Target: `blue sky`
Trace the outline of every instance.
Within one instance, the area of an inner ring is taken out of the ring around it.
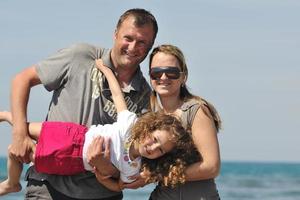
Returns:
[[[300,2],[296,0],[230,0],[226,1],[216,0],[165,1],[154,0],[112,1],[96,0],[82,1],[78,0],[60,1],[56,0],[38,1],[27,1],[5,0],[0,2],[0,94],[1,98],[0,105],[1,111],[9,109],[10,82],[14,74],[46,57],[61,48],[66,47],[74,43],[85,42],[109,48],[112,44],[112,35],[119,16],[128,8],[141,7],[151,11],[156,17],[159,25],[159,33],[155,44],[170,43],[176,45],[182,49],[186,57],[190,73],[188,83],[192,92],[205,98],[213,103],[219,111],[223,121],[223,129],[219,135],[222,160],[289,161],[300,162],[299,128],[300,120],[300,25]],[[33,89],[30,99],[28,113],[30,121],[40,121],[44,119],[46,114],[51,95],[45,91],[43,87],[39,86]],[[5,155],[7,146],[11,142],[10,127],[6,124],[1,123],[0,128],[1,139],[0,144],[0,155]],[[142,64],[143,71],[147,77],[147,59]]]

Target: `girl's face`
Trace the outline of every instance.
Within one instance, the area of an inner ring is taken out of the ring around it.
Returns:
[[[138,150],[141,156],[145,157],[149,159],[155,159],[161,156],[170,151],[174,148],[175,144],[176,143],[171,140],[172,136],[170,132],[166,130],[156,130],[150,134],[152,135],[148,137],[143,141],[139,144],[139,148]]]
[[[150,76],[151,84],[153,88],[157,93],[159,95],[162,97],[173,96],[179,96],[181,83],[182,84],[183,84],[185,80],[185,76],[181,71],[178,61],[176,57],[172,55],[163,53],[161,52],[157,52],[153,57],[152,62],[150,68]]]

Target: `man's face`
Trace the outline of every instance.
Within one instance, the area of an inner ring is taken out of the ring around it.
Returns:
[[[147,24],[141,27],[136,27],[134,23],[134,17],[129,17],[125,19],[119,28],[114,35],[114,45],[112,51],[112,55],[111,55],[113,63],[116,68],[122,68],[127,70],[132,69],[136,69],[138,65],[142,62],[147,55],[153,44],[153,40],[154,34],[153,28],[151,24]]]

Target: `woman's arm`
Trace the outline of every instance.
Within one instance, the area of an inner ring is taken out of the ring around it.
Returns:
[[[127,109],[127,106],[124,98],[123,93],[119,84],[115,76],[111,70],[111,69],[105,66],[104,65],[101,59],[97,59],[99,60],[96,60],[96,65],[99,70],[103,73],[108,81],[110,90],[111,90],[112,96],[114,102],[115,108],[116,106],[117,113],[119,113],[122,111]]]
[[[185,171],[187,181],[203,180],[207,179],[214,178],[219,174],[220,166],[220,158],[219,145],[217,135],[217,131],[213,121],[210,117],[205,114],[210,112],[207,110],[205,112],[201,109],[208,109],[203,106],[197,112],[192,125],[192,134],[193,140],[197,149],[200,153],[202,157],[202,161],[193,164],[187,167]]]

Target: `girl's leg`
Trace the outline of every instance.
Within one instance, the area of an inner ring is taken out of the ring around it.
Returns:
[[[10,193],[15,192],[17,192],[21,190],[21,186],[19,182],[23,167],[23,164],[19,162],[20,161],[14,159],[14,157],[10,155],[10,145],[8,148],[7,171],[8,169],[8,178],[4,181],[0,183],[0,196]],[[35,140],[37,141],[39,137],[42,125],[42,123],[28,123],[28,128],[30,137]],[[11,113],[6,111],[4,112],[0,112],[0,122],[2,121],[6,121],[12,125],[13,126]],[[30,155],[32,162],[33,160],[33,156],[35,155]]]
[[[1,111],[0,114],[0,122],[5,121],[9,123],[11,126],[12,124],[12,117],[11,112],[5,111]]]
[[[8,178],[2,182],[0,184],[0,196],[4,195],[9,193],[16,192],[20,191],[22,188],[20,182],[19,184],[20,177],[22,172],[23,164],[16,160],[8,153],[7,165],[8,173]],[[11,146],[7,147],[10,148],[10,147]]]
[[[29,125],[28,126],[29,136],[36,141],[38,140],[40,133],[42,125],[42,123],[38,122],[31,122],[27,124]],[[9,124],[13,126],[12,117],[12,116],[11,112],[5,111],[0,111],[0,122],[5,121],[9,123]]]

